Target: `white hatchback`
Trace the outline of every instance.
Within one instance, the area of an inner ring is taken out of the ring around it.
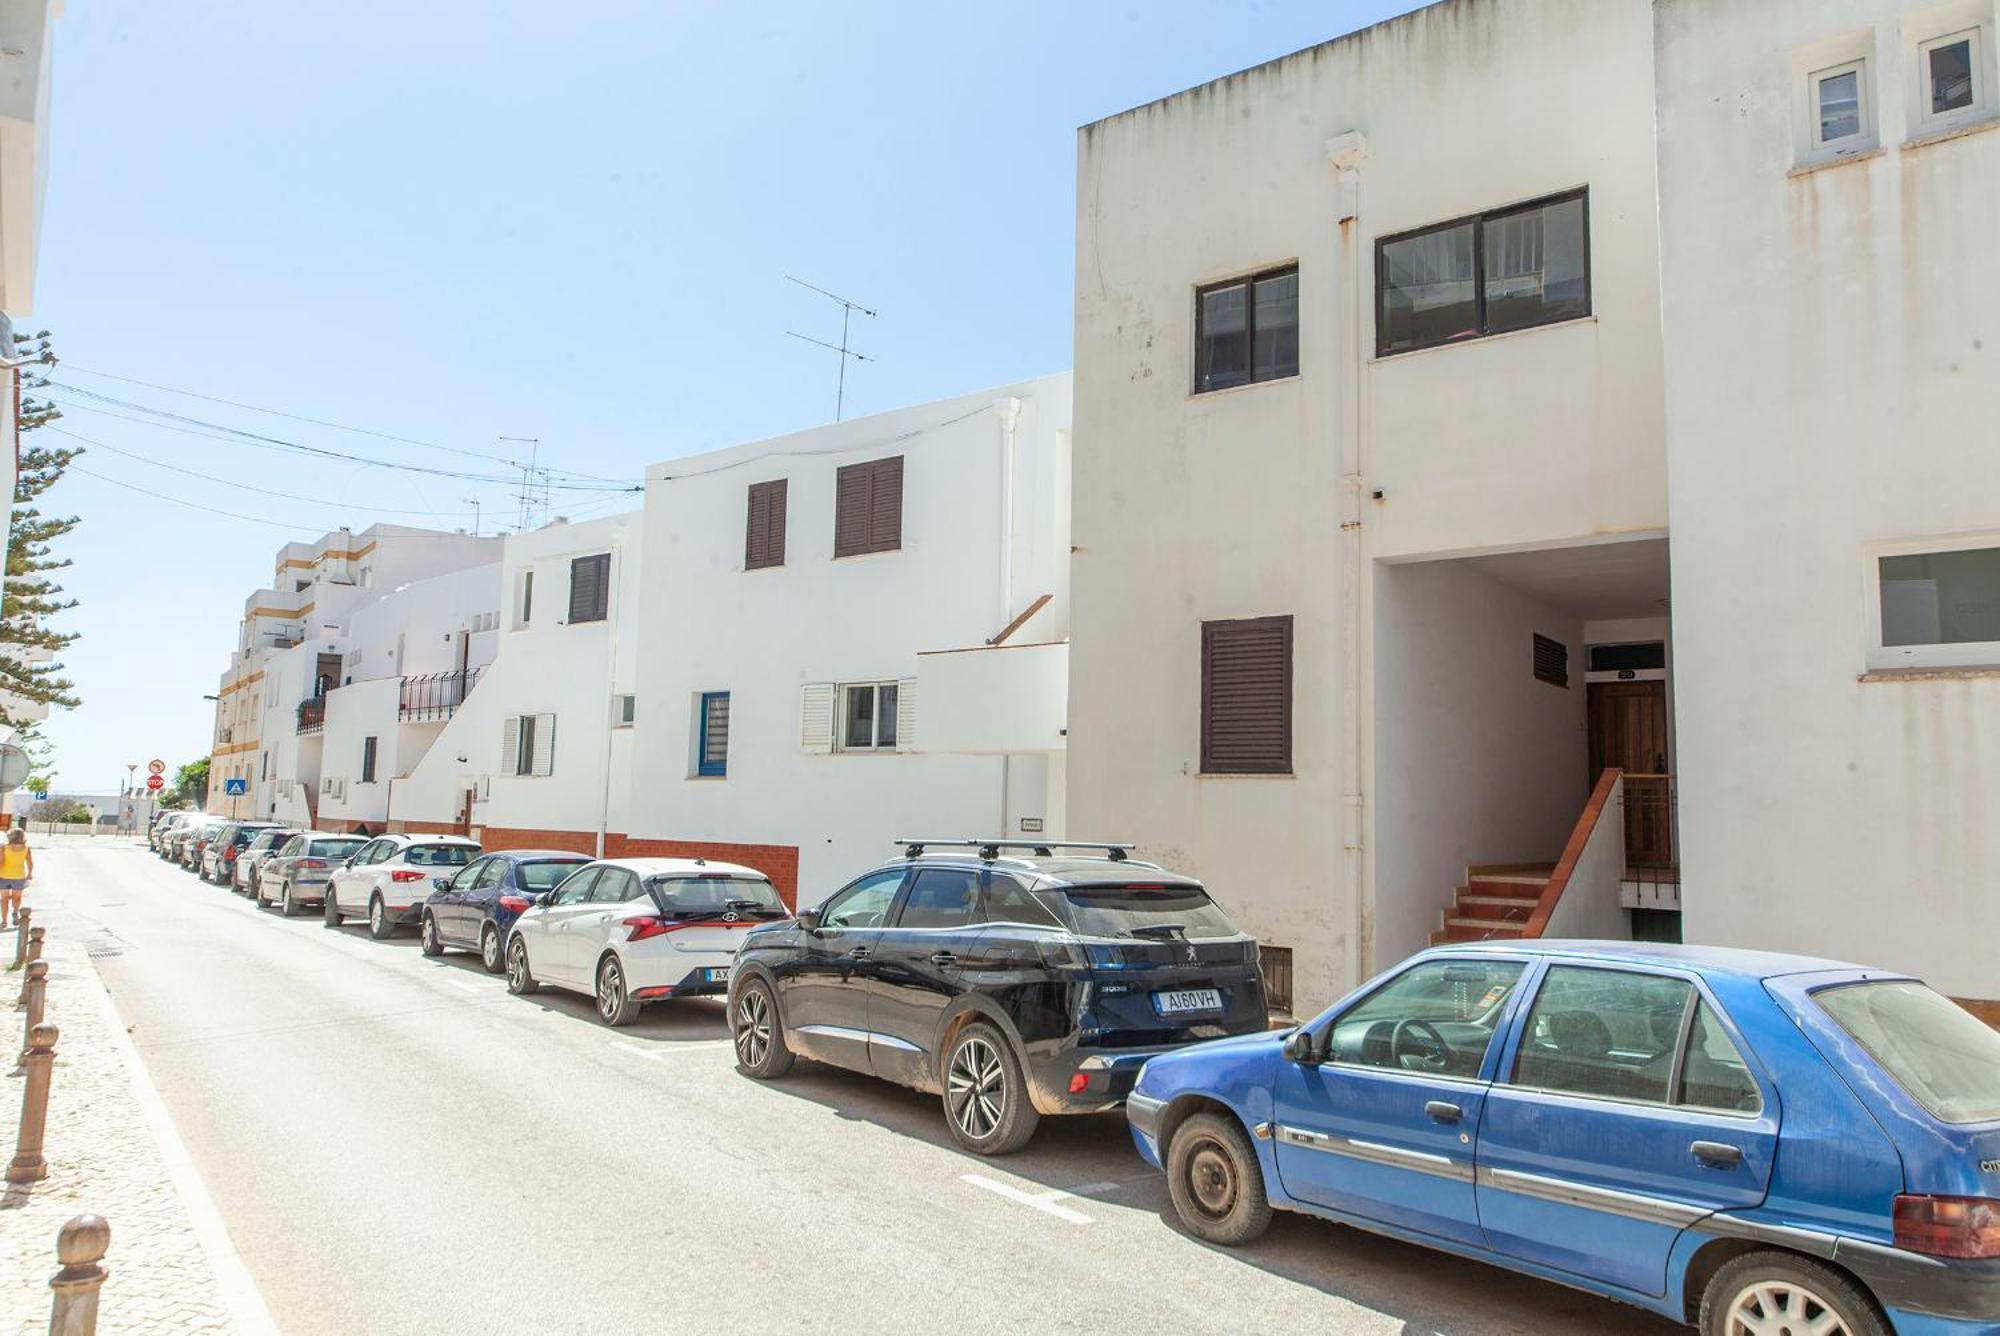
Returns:
[[[345,916],[366,915],[371,935],[381,940],[392,936],[402,925],[418,921],[424,901],[441,880],[447,880],[480,855],[482,846],[468,838],[450,836],[395,834],[371,839],[330,875],[323,903],[325,927],[339,927]]]
[[[545,984],[593,996],[601,1019],[613,1027],[631,1023],[645,1003],[672,997],[726,994],[730,967],[744,930],[791,916],[767,876],[749,867],[694,859],[620,859],[588,863],[519,915],[509,936],[505,961],[509,991],[525,995]]]

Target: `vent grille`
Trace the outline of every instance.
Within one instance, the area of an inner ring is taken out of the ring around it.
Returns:
[[[1536,633],[1533,638],[1534,646],[1534,675],[1537,680],[1564,688],[1568,687],[1568,649],[1564,643]]]

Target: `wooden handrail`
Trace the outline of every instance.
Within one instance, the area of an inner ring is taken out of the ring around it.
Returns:
[[[1544,886],[1536,907],[1522,929],[1522,938],[1538,938],[1544,935],[1548,924],[1587,845],[1605,808],[1610,805],[1610,796],[1623,774],[1619,768],[1611,767],[1602,771],[1585,806],[1569,836],[1555,869]]]

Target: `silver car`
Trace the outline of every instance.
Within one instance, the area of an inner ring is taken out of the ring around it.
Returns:
[[[323,902],[330,873],[367,842],[364,837],[317,831],[295,833],[260,867],[254,894],[260,907],[276,903],[286,916],[297,914],[304,907]]]

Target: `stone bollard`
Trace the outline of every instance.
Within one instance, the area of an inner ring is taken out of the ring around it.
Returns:
[[[48,962],[36,960],[27,967],[25,985],[28,994],[26,1004],[23,1047],[16,1068],[24,1066],[31,1044],[33,1032],[42,1022],[45,1014]]]
[[[50,1336],[95,1336],[99,1291],[109,1271],[98,1264],[107,1253],[111,1237],[109,1223],[96,1214],[71,1218],[59,1231],[57,1250],[61,1268],[48,1282],[54,1294],[49,1329]]]
[[[32,912],[31,908],[21,907],[17,914],[17,933],[16,952],[12,967],[18,969],[24,967],[26,962]]]
[[[30,931],[25,963],[30,967],[40,960],[45,936],[45,929],[36,926]],[[15,1004],[17,1009],[23,1008],[27,1005],[28,985],[25,977]]]
[[[16,1152],[7,1170],[7,1183],[26,1183],[38,1181],[47,1175],[47,1164],[42,1154],[54,1052],[59,1033],[56,1026],[45,1023],[36,1027],[24,1064],[26,1075]]]

